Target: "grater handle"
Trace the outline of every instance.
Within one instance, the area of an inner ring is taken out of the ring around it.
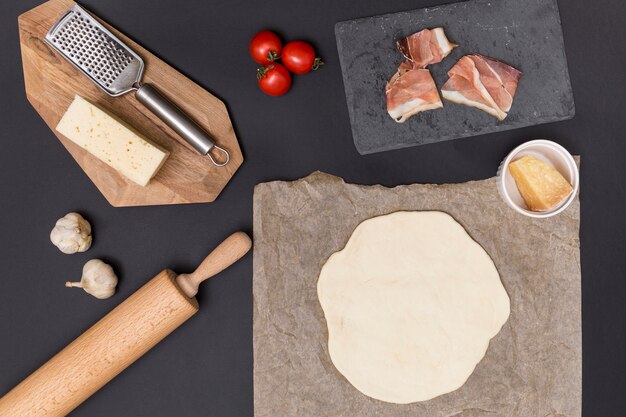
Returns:
[[[225,150],[215,145],[213,138],[199,126],[186,114],[162,95],[155,88],[148,84],[142,84],[136,91],[136,99],[157,116],[185,140],[195,148],[200,154],[208,156],[215,166],[224,166],[229,162],[230,158],[229,153]],[[225,162],[217,162],[211,153],[214,149],[221,152],[225,157]]]

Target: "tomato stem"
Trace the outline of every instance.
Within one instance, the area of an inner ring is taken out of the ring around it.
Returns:
[[[267,59],[269,62],[273,62],[280,58],[280,55],[279,57],[276,51],[269,50],[267,54]]]
[[[320,68],[320,66],[324,65],[324,63],[320,57],[316,57],[312,66],[312,70],[316,70]]]
[[[261,67],[257,69],[257,73],[256,74],[257,80],[261,80],[261,79],[266,77],[268,71],[274,68],[274,65],[269,65],[265,67]]]

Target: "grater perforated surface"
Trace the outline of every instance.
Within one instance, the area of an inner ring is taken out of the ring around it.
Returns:
[[[115,96],[123,94],[134,89],[135,83],[140,81],[144,65],[142,59],[131,50],[80,6],[76,5],[65,14],[50,30],[46,36],[46,42],[52,46],[100,87],[109,94]]]

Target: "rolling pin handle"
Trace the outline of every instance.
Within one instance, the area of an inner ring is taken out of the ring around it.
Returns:
[[[181,274],[176,279],[177,284],[186,295],[191,298],[197,294],[199,285],[204,281],[222,271],[234,263],[246,254],[251,249],[252,245],[251,240],[247,234],[243,232],[236,232],[230,236],[214,249],[191,274]]]

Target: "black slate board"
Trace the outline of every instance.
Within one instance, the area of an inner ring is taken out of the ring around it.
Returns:
[[[366,154],[443,141],[569,119],[576,113],[565,54],[561,24],[556,0],[474,0],[463,2],[336,23],[335,30],[354,142],[359,153]],[[502,60],[523,72],[509,116],[502,122],[480,110],[443,100],[444,108],[420,113],[402,124],[397,123],[386,113],[385,85],[404,58],[394,49],[396,40],[425,28],[443,26],[450,41],[459,44],[448,57],[438,64],[429,67],[439,89],[448,78],[446,72],[465,54],[476,53]]]

